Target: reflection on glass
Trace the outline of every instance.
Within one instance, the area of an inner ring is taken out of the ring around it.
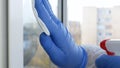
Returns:
[[[24,31],[24,68],[55,68],[57,67],[50,62],[52,61],[50,61],[48,56],[41,46],[39,42],[39,38],[40,32],[41,34],[40,28],[35,18],[32,10],[32,6],[31,2],[33,1],[29,0],[23,0],[24,3],[23,8],[23,17],[24,27],[23,25]],[[57,15],[57,1],[59,0],[49,0],[52,5],[53,10],[56,15]]]

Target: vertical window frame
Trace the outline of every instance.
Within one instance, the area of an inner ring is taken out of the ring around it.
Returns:
[[[8,50],[9,56],[8,57],[8,61],[9,65],[8,63],[8,68],[23,68],[23,19],[21,18],[23,18],[22,14],[23,10],[22,7],[23,9],[23,1],[21,0],[9,0],[8,3]]]

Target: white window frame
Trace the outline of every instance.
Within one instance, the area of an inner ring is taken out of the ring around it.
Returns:
[[[24,61],[23,56],[24,55],[23,52],[24,54],[23,49],[23,0],[9,0],[8,3],[8,47],[9,45],[8,50],[9,55],[8,57],[8,61],[9,65],[8,63],[8,68],[24,68],[24,63],[23,59]],[[67,11],[64,11],[66,8],[59,8],[58,11],[59,11],[61,12],[58,12],[58,17],[59,15],[61,16],[63,14],[63,15],[67,13],[63,13],[62,12],[59,10],[62,10],[65,12]],[[59,0],[58,7],[62,6],[62,0]],[[64,6],[65,5],[64,1],[65,3],[65,0],[63,0],[63,7],[65,7],[68,5]],[[63,17],[59,18],[61,19]],[[0,67],[0,68],[4,68],[2,67]],[[64,23],[64,20],[63,21]]]
[[[22,18],[23,13],[22,15],[23,9],[22,10],[23,6],[23,1],[21,0],[9,0],[8,3],[8,34],[9,32],[8,37],[8,46],[9,44],[8,51],[9,55],[8,60],[9,58],[8,62],[9,60],[8,68],[23,68],[23,16]]]

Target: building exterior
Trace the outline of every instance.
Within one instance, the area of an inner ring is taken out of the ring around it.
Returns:
[[[81,38],[82,44],[92,44],[96,45],[100,43],[102,40],[107,39],[117,39],[119,38],[120,40],[120,30],[119,32],[120,28],[119,26],[120,24],[120,16],[119,11],[120,13],[120,7],[107,8],[103,8],[89,7],[85,7],[83,12],[84,12],[82,28],[81,31],[82,31]]]
[[[97,37],[96,39],[97,35],[97,29],[96,31],[97,25],[97,9],[94,7],[85,7],[83,10],[83,24],[81,24],[81,43],[84,44],[98,44],[96,43]]]

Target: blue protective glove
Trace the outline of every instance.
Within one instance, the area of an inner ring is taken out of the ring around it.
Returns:
[[[97,68],[120,68],[120,56],[113,56],[103,55],[101,56],[96,60],[96,64]]]
[[[87,61],[87,56],[86,52],[82,47],[78,46],[76,46],[75,41],[74,43],[72,36],[71,38],[71,34],[68,31],[63,25],[61,22],[62,21],[59,21],[53,13],[52,11],[49,3],[48,0],[35,0],[35,7],[38,13],[39,18],[41,18],[41,19],[45,24],[50,32],[50,36],[48,36],[44,33],[43,32],[40,36],[40,41],[42,45],[42,46],[45,50],[54,64],[55,64],[61,68],[85,68]]]

